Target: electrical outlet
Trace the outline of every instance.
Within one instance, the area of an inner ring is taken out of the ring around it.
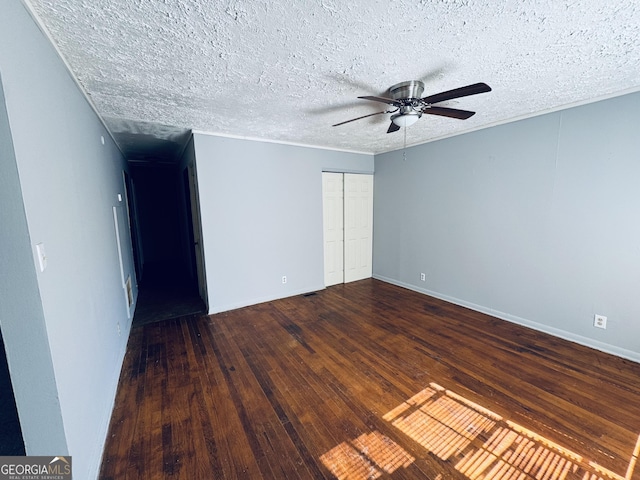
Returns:
[[[594,327],[604,329],[606,329],[607,319],[607,317],[602,315],[596,314],[594,316]]]
[[[426,281],[426,274],[424,273],[420,273],[420,280],[422,281]]]
[[[286,284],[287,282],[287,276],[285,275],[286,276],[282,276],[282,284]]]
[[[118,336],[121,336],[121,329],[120,324],[121,323],[117,322],[117,328]]]

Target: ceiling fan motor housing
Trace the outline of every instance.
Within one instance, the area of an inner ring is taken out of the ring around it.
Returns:
[[[396,84],[389,88],[389,92],[394,100],[409,99],[420,99],[424,90],[424,83],[420,81],[413,80]]]
[[[399,108],[400,112],[391,116],[391,121],[399,127],[406,127],[412,125],[422,116],[422,112],[416,108],[418,99],[420,99],[424,89],[424,82],[413,80],[399,83],[390,87],[389,91],[391,96],[394,100],[403,100],[402,104]],[[415,102],[411,100],[416,100]]]

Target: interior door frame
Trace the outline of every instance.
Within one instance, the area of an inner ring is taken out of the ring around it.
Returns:
[[[187,164],[189,191],[192,230],[193,238],[193,250],[195,257],[195,262],[199,295],[206,307],[208,312],[209,307],[205,265],[204,258],[204,250],[202,242],[202,235],[201,216],[197,176],[196,162],[192,160]]]

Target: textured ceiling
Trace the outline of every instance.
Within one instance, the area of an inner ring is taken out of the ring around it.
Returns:
[[[387,135],[388,115],[380,115],[336,127],[332,124],[385,109],[386,105],[355,98],[361,95],[382,95],[394,83],[419,79],[426,83],[424,96],[481,81],[490,85],[494,91],[441,104],[478,112],[466,121],[426,115],[405,131],[408,146],[572,105],[640,89],[640,3],[636,0],[507,1],[491,0],[312,0],[298,1],[220,0],[23,0],[41,22],[127,156],[163,157],[178,150],[188,130],[353,151],[377,153],[403,148],[405,130]]]

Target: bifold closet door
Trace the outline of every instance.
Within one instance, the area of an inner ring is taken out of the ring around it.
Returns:
[[[323,172],[324,261],[325,265],[325,287],[372,277],[373,176],[362,174],[348,174]]]
[[[324,268],[325,286],[329,286],[342,283],[344,282],[344,202],[344,189],[343,185],[344,177],[343,173],[335,173],[323,172],[323,219],[324,241]]]
[[[373,209],[373,175],[355,174],[344,174],[344,283],[372,277]]]

